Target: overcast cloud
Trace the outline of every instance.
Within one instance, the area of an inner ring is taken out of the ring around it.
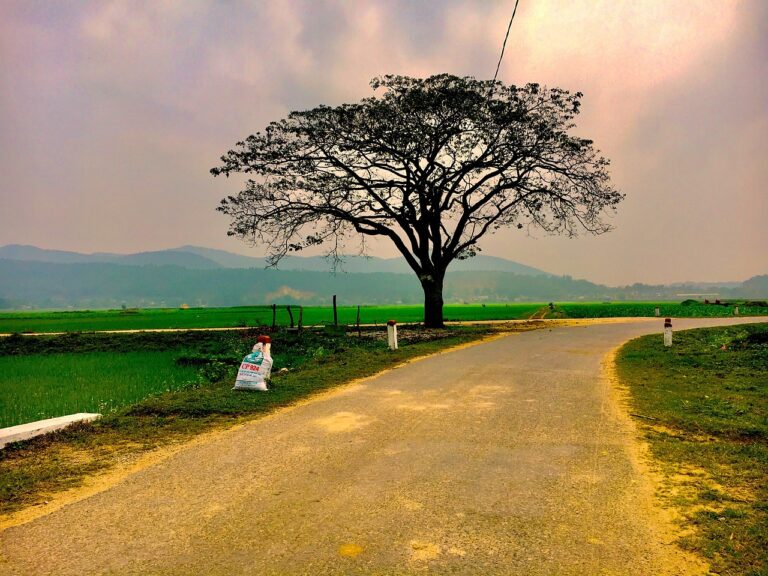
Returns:
[[[23,243],[66,250],[131,252],[195,244],[259,255],[261,251],[226,237],[227,220],[213,210],[222,196],[237,192],[236,182],[212,178],[207,171],[237,141],[291,110],[358,100],[370,94],[370,78],[389,73],[423,76],[441,72],[491,78],[514,1],[431,1],[221,2],[217,1],[47,2],[12,0],[0,4],[0,244]],[[499,78],[508,83],[538,82],[586,94],[577,132],[592,139],[611,161],[614,184],[628,196],[612,221],[616,229],[607,235],[570,240],[514,231],[501,232],[483,243],[484,253],[502,256],[553,272],[613,284],[694,280],[740,280],[768,270],[768,2],[711,0],[647,1],[521,0]],[[381,243],[373,253],[390,257],[395,252]]]

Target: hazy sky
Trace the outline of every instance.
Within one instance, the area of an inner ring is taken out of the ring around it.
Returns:
[[[491,78],[514,1],[349,0],[345,1],[67,1],[3,0],[0,4],[0,244],[23,243],[64,250],[131,252],[194,244],[258,255],[264,251],[226,237],[227,218],[214,211],[220,197],[237,192],[236,181],[210,177],[208,171],[234,143],[292,110],[355,101],[370,94],[369,79],[387,73],[424,76],[442,72]],[[498,255],[554,272],[612,284],[698,280],[737,280],[768,272],[768,8],[766,0],[521,0],[499,77],[507,83],[537,82],[585,93],[577,134],[591,138],[612,162],[613,183],[628,196],[612,221],[617,229],[605,235],[571,240],[507,230],[483,242],[484,254]],[[373,253],[394,256],[392,249],[381,244]]]

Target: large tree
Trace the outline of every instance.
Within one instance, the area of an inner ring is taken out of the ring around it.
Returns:
[[[424,325],[434,328],[443,324],[443,282],[451,261],[475,256],[480,238],[501,228],[535,226],[548,232],[573,235],[581,229],[597,235],[611,228],[601,219],[606,211],[614,208],[624,196],[610,186],[607,161],[594,149],[592,141],[569,134],[583,94],[529,83],[522,87],[439,74],[425,79],[388,75],[371,81],[372,88],[383,93],[352,104],[294,112],[246,139],[222,157],[222,165],[211,170],[214,175],[240,173],[249,175],[242,191],[221,201],[218,210],[231,217],[230,235],[269,245],[271,263],[276,264],[287,253],[323,244],[336,262],[349,238],[356,237],[364,246],[367,235],[390,239],[417,275],[425,293]]]

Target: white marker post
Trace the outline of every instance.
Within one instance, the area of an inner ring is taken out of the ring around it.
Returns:
[[[398,350],[397,335],[397,324],[395,320],[389,320],[387,323],[387,329],[388,343],[390,350]]]
[[[664,324],[664,343],[665,347],[672,347],[672,324],[670,318],[666,318]]]
[[[657,307],[655,309],[655,315],[656,317],[660,317],[660,309],[661,308]]]
[[[740,312],[739,310],[739,306],[735,306],[734,309],[733,314],[736,316],[738,316]]]

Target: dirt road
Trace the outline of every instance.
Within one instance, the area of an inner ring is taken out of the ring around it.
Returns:
[[[642,473],[632,429],[601,369],[606,353],[630,337],[660,330],[660,323],[647,321],[553,328],[519,334],[415,362],[241,427],[184,450],[163,462],[134,474],[110,489],[31,522],[0,533],[0,574],[416,574],[426,572],[445,574],[593,575],[598,574],[696,574],[702,566],[676,552],[665,517],[654,505],[650,480]],[[725,324],[731,320],[676,320],[676,328]]]

